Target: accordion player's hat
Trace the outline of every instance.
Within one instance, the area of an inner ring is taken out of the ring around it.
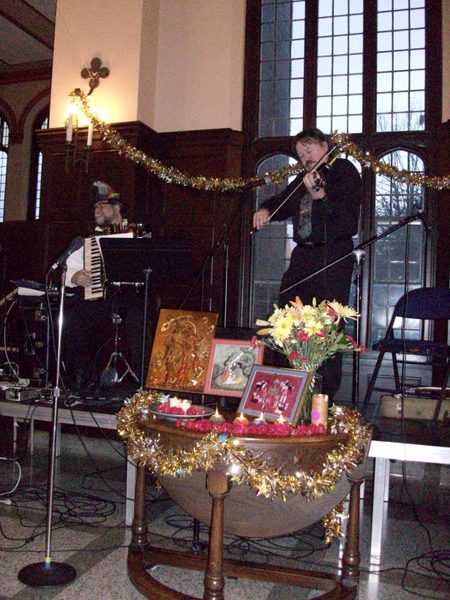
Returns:
[[[111,205],[120,205],[122,211],[126,210],[126,203],[122,200],[121,195],[113,190],[112,186],[104,182],[100,181],[94,181],[93,186],[98,188],[94,202],[94,206],[99,202],[103,202],[107,203]]]

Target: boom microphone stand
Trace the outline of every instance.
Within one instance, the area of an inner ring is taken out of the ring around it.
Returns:
[[[427,231],[429,227],[425,219],[424,212],[420,210],[409,216],[390,227],[378,235],[375,235],[364,241],[357,246],[351,251],[333,261],[284,289],[280,290],[280,295],[296,287],[306,281],[314,277],[353,255],[354,255],[357,261],[356,294],[358,303],[360,304],[361,296],[360,267],[359,263],[364,253],[363,249],[409,224],[414,221],[420,220]],[[359,359],[353,361],[352,398],[352,405],[355,409],[358,403],[359,387]],[[355,340],[360,345],[360,329],[357,325]]]
[[[35,587],[47,587],[68,584],[76,578],[76,570],[69,564],[53,561],[51,557],[51,544],[53,504],[55,473],[58,415],[58,407],[60,392],[61,345],[63,324],[63,313],[65,289],[66,271],[67,267],[64,259],[62,270],[59,312],[59,320],[56,369],[56,381],[53,394],[52,434],[47,497],[46,547],[46,554],[44,562],[34,563],[26,566],[19,571],[18,578],[24,584]],[[50,270],[57,267],[57,262]]]

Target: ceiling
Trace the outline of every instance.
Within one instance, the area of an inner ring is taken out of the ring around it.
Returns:
[[[2,81],[9,77],[14,78],[31,71],[35,72],[40,70],[49,72],[52,62],[55,17],[57,0],[0,0],[0,73]]]

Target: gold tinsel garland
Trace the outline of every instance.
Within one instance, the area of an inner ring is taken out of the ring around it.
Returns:
[[[229,467],[228,475],[232,481],[238,484],[245,483],[258,494],[270,499],[281,498],[284,502],[289,494],[300,494],[308,500],[319,499],[323,494],[332,492],[343,474],[355,468],[363,458],[364,450],[370,439],[370,427],[356,411],[348,410],[335,416],[330,423],[331,430],[348,433],[348,443],[340,444],[326,455],[320,472],[307,472],[299,471],[294,474],[285,474],[270,466],[264,461],[253,456],[252,452],[242,445],[239,438],[211,432],[206,434],[189,449],[169,447],[162,445],[158,434],[150,435],[139,426],[149,417],[149,408],[155,402],[159,392],[151,391],[136,393],[118,414],[118,433],[126,443],[128,456],[137,466],[144,466],[157,476],[185,477],[195,471],[206,471],[219,461]],[[333,537],[340,535],[336,523],[340,520],[341,509],[336,508],[328,517],[327,535]]]
[[[198,190],[227,192],[238,191],[243,191],[248,188],[266,185],[270,183],[278,184],[287,178],[296,175],[304,170],[300,163],[269,172],[264,177],[234,178],[215,178],[200,176],[189,176],[174,167],[166,166],[157,159],[150,157],[142,151],[131,145],[115,130],[99,118],[90,110],[88,98],[82,90],[78,88],[71,92],[70,97],[72,101],[79,104],[83,113],[92,123],[94,128],[102,134],[104,140],[122,155],[133,162],[142,166],[151,173],[167,183],[191,187]],[[375,172],[392,178],[404,183],[424,186],[439,190],[450,189],[450,176],[428,176],[399,169],[375,158],[369,153],[362,150],[354,143],[349,140],[348,134],[334,132],[331,137],[333,143],[342,151],[356,159],[365,168],[370,168]]]

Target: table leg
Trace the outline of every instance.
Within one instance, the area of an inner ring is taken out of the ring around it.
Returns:
[[[389,459],[378,457],[375,458],[374,475],[373,504],[372,515],[371,534],[370,557],[370,563],[378,565],[381,563],[381,545],[383,530],[384,513],[383,506],[384,502],[389,496],[389,476],[390,468]]]
[[[132,523],[132,538],[131,545],[143,547],[147,545],[147,534],[148,530],[146,518],[145,502],[146,484],[146,474],[145,467],[141,466],[136,468],[136,490],[134,512],[134,517]]]
[[[210,531],[209,544],[207,567],[204,580],[204,600],[224,600],[224,594],[223,547],[223,535],[224,501],[231,488],[230,480],[226,475],[212,471],[207,473],[207,489],[212,498],[211,527]]]
[[[133,520],[135,497],[136,473],[136,467],[127,456],[126,477],[126,504],[125,523],[127,526],[131,526]]]
[[[351,481],[349,508],[349,518],[347,526],[345,547],[342,560],[343,570],[342,569],[343,579],[349,579],[357,581],[359,577],[360,553],[359,545],[360,537],[360,487],[364,479],[362,477]]]

